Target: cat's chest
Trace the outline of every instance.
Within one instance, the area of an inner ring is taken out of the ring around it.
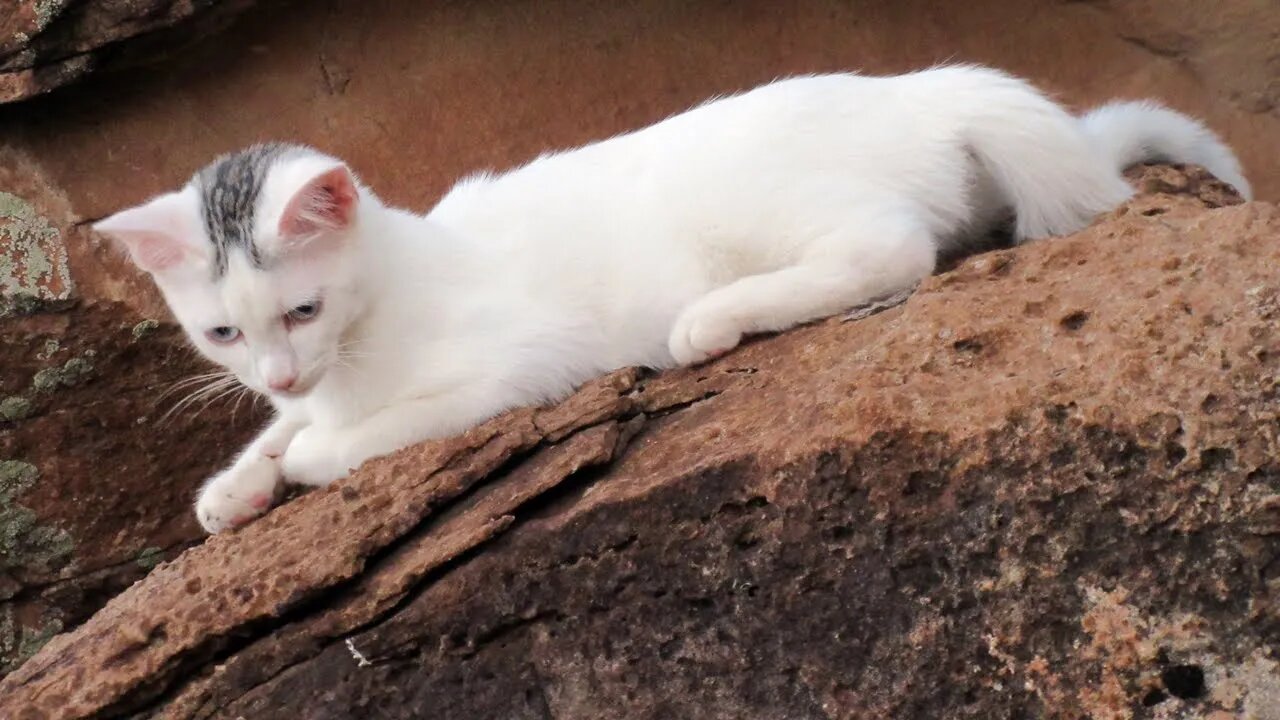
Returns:
[[[327,427],[343,427],[358,423],[388,404],[392,399],[388,391],[376,382],[356,383],[338,373],[326,378],[306,397],[298,400],[293,406],[282,410],[307,422]]]

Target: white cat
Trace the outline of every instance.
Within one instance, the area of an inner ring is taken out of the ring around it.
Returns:
[[[368,459],[428,438],[454,435],[507,409],[562,399],[583,381],[615,368],[696,363],[736,347],[745,334],[782,330],[911,286],[932,272],[939,250],[1013,217],[1016,240],[1075,232],[1132,195],[1121,168],[1144,159],[1200,163],[1248,197],[1250,189],[1232,152],[1198,122],[1150,103],[1113,103],[1077,119],[1021,80],[984,67],[950,66],[888,78],[840,74],[783,80],[705,105],[641,130],[568,152],[547,154],[510,173],[465,178],[425,216],[387,207],[338,160],[302,146],[262,145],[214,161],[180,190],[100,221],[95,228],[124,242],[136,264],[151,274],[199,351],[272,401],[279,416],[226,471],[208,481],[197,503],[198,520],[212,533],[240,524],[269,508],[281,479],[324,486]]]

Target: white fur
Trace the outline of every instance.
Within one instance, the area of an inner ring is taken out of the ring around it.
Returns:
[[[558,400],[583,381],[624,365],[663,367],[698,362],[738,345],[744,334],[781,330],[914,285],[933,271],[938,252],[1014,213],[1018,240],[1074,232],[1131,196],[1121,166],[1151,157],[1203,162],[1248,193],[1232,154],[1206,129],[1186,117],[1149,105],[1112,105],[1078,120],[1024,82],[994,70],[963,65],[886,78],[842,74],[789,79],[704,105],[645,129],[565,153],[547,154],[512,172],[464,179],[425,217],[386,207],[363,187],[353,224],[338,233],[331,250],[286,254],[266,272],[235,261],[220,285],[156,273],[156,279],[201,351],[261,391],[270,358],[290,356],[302,370],[308,393],[271,396],[280,418],[228,471],[209,483],[197,506],[202,524],[218,532],[265,507],[262,458],[279,454],[279,472],[292,481],[325,485],[368,459],[427,438],[452,435],[509,408]],[[319,155],[282,160],[272,171],[259,207],[259,245],[271,247],[281,214],[300,185],[338,161]],[[316,292],[324,295],[324,310],[315,321],[287,331],[280,314]],[[202,331],[220,323],[242,328],[247,342],[225,348],[203,340]]]
[[[1247,200],[1253,199],[1252,190],[1233,152],[1210,131],[1195,120],[1150,101],[1108,103],[1085,114],[1080,120],[1090,142],[1100,149],[1115,166],[1124,167],[1144,161],[1158,161],[1192,163],[1203,166],[1219,179],[1231,185]]]

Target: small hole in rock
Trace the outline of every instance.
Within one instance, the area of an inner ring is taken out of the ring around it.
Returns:
[[[694,608],[699,609],[710,609],[714,607],[714,601],[710,598],[692,598],[688,600],[688,604]]]
[[[1200,454],[1200,465],[1201,469],[1211,472],[1219,472],[1229,470],[1234,463],[1234,452],[1228,448],[1215,447],[1202,450]]]
[[[1045,418],[1056,424],[1060,424],[1066,421],[1069,416],[1070,408],[1066,405],[1058,404],[1054,404],[1045,409]]]
[[[1176,697],[1183,699],[1194,699],[1202,696],[1205,689],[1205,681],[1203,669],[1196,665],[1175,665],[1165,669],[1161,674],[1162,681],[1169,692]]]
[[[1074,448],[1070,446],[1063,446],[1049,454],[1049,462],[1052,467],[1063,467],[1073,462],[1076,456]]]
[[[1088,312],[1082,311],[1076,311],[1065,316],[1060,320],[1060,324],[1065,328],[1072,331],[1079,330],[1086,323],[1090,316]]]
[[[743,530],[734,540],[734,545],[740,549],[746,550],[756,546],[761,542],[758,536],[755,535],[752,530],[748,528]]]
[[[1275,580],[1280,579],[1280,554],[1277,554],[1268,561],[1262,568],[1260,575],[1264,583],[1270,583]]]
[[[1168,696],[1165,692],[1159,689],[1154,689],[1150,691],[1142,698],[1141,703],[1144,707],[1151,707],[1160,703],[1166,700]]]
[[[1141,215],[1148,217],[1152,217],[1156,216],[1161,215],[1167,212],[1167,208],[1151,208],[1142,212]]]
[[[953,349],[958,352],[965,353],[971,353],[975,354],[980,352],[983,347],[982,343],[976,339],[969,338],[956,341],[953,344]]]

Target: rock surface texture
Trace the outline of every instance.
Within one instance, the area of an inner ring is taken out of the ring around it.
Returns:
[[[207,371],[173,324],[143,317],[125,303],[105,297],[110,286],[102,270],[120,262],[105,248],[95,245],[74,221],[66,199],[47,184],[29,161],[15,154],[0,152],[0,676],[15,667],[58,631],[75,626],[164,558],[175,554],[202,536],[189,508],[198,484],[248,436],[258,416],[246,403],[233,418],[232,405],[219,403],[200,414],[201,401],[184,412],[168,413],[198,385],[184,380]]]
[[[459,1],[448,4],[411,1],[249,3],[248,0],[14,0],[0,3],[0,676],[33,653],[59,630],[71,630],[162,559],[172,557],[199,539],[188,504],[200,480],[227,459],[260,418],[245,406],[218,402],[201,412],[161,420],[183,389],[161,398],[176,382],[207,370],[187,350],[150,284],[84,229],[91,220],[174,187],[214,155],[267,137],[313,143],[350,160],[362,177],[389,201],[425,208],[459,177],[481,168],[506,168],[544,151],[599,139],[664,117],[708,97],[764,82],[782,74],[861,68],[870,72],[898,72],[949,59],[995,64],[1032,79],[1079,108],[1111,97],[1156,97],[1205,119],[1238,149],[1261,199],[1280,200],[1280,4],[1253,0],[1222,0],[1209,13],[1199,0],[1113,0],[1108,2],[978,0],[952,4],[928,0],[860,0],[859,2],[740,0],[735,3],[601,2],[596,0]],[[958,488],[974,488],[997,519],[1008,514],[1024,485],[987,497],[1017,472],[976,458],[996,443],[964,423],[985,422],[983,433],[1009,427],[1015,438],[1041,429],[1034,400],[1068,409],[1053,412],[1065,424],[1064,434],[1085,432],[1082,428],[1129,428],[1152,402],[1183,403],[1172,415],[1193,429],[1229,427],[1227,438],[1244,431],[1232,394],[1210,390],[1198,411],[1182,395],[1162,395],[1164,384],[1185,381],[1148,376],[1173,350],[1143,356],[1141,348],[1160,346],[1159,338],[1143,340],[1146,331],[1191,343],[1179,331],[1193,319],[1170,315],[1168,326],[1140,325],[1155,309],[1145,307],[1105,335],[1107,346],[1061,344],[1101,342],[1094,309],[1138,293],[1128,284],[1128,262],[1155,262],[1170,237],[1223,233],[1220,216],[1270,212],[1265,204],[1212,213],[1190,221],[1189,200],[1170,201],[1180,210],[1123,219],[1123,249],[1101,242],[1089,255],[1084,288],[1070,294],[1087,315],[1072,315],[1077,334],[1056,336],[1048,314],[1037,327],[1043,335],[1029,335],[1030,325],[1003,340],[940,339],[929,356],[934,364],[919,372],[923,359],[914,355],[923,342],[901,316],[932,318],[942,330],[955,330],[978,322],[944,317],[952,297],[938,279],[908,307],[865,322],[811,329],[739,353],[703,374],[657,379],[622,378],[610,396],[618,406],[571,434],[574,450],[557,449],[549,469],[522,471],[540,479],[521,480],[521,492],[492,498],[476,512],[493,514],[483,532],[455,509],[452,542],[440,544],[429,558],[394,560],[414,569],[389,580],[360,580],[393,560],[413,553],[410,538],[445,520],[411,502],[398,526],[382,527],[386,511],[368,511],[382,539],[360,539],[347,567],[328,566],[326,577],[300,576],[301,597],[289,596],[276,607],[235,601],[249,609],[226,620],[225,630],[192,629],[188,644],[157,660],[139,640],[139,661],[156,662],[153,683],[145,687],[125,662],[132,650],[109,662],[110,671],[76,692],[95,694],[99,715],[115,715],[123,708],[166,707],[169,714],[229,714],[254,702],[246,687],[283,698],[293,680],[337,652],[328,647],[423,597],[425,601],[471,613],[466,619],[448,611],[422,625],[423,638],[449,624],[450,639],[437,650],[452,657],[470,657],[502,678],[518,669],[529,688],[538,688],[527,702],[589,714],[597,686],[601,701],[627,699],[619,683],[634,683],[634,701],[622,704],[640,715],[656,707],[654,671],[694,683],[674,703],[708,700],[688,715],[720,713],[728,717],[745,706],[739,691],[759,692],[755,707],[781,707],[785,698],[776,696],[781,686],[837,717],[881,708],[868,698],[919,697],[919,691],[894,696],[897,678],[914,677],[878,659],[894,648],[894,622],[924,622],[915,605],[859,620],[854,605],[841,633],[878,631],[882,626],[890,640],[858,641],[871,660],[849,653],[830,656],[878,671],[849,670],[837,680],[818,657],[798,660],[808,639],[780,648],[766,642],[745,659],[715,644],[743,646],[759,638],[759,628],[733,631],[722,618],[699,625],[670,611],[683,597],[697,598],[710,617],[722,617],[721,600],[699,593],[742,566],[775,583],[792,582],[792,590],[733,589],[795,608],[810,587],[837,580],[801,568],[815,550],[807,527],[810,489],[832,480],[807,480],[796,489],[763,492],[805,474],[814,446],[873,426],[879,416],[897,421],[876,442],[896,442],[922,464],[967,457],[962,465],[947,465],[947,472],[988,473],[977,478],[947,479]],[[1143,662],[1119,668],[1069,663],[1060,635],[1076,628],[1075,619],[1045,631],[1032,594],[1023,612],[993,630],[990,653],[1007,653],[994,684],[1059,709],[1092,706],[1079,696],[1082,678],[1129,699],[1139,688],[1151,704],[1132,711],[1157,717],[1193,717],[1220,706],[1264,717],[1266,679],[1275,675],[1266,655],[1248,656],[1240,648],[1184,644],[1156,656],[1169,662],[1152,665],[1146,658],[1175,611],[1152,601],[1154,584],[1125,585],[1135,602],[1107,596],[1130,614],[1133,637],[1144,639]],[[570,665],[515,664],[521,651],[610,625],[613,604],[603,595],[564,595],[575,600],[559,613],[545,599],[581,584],[583,593],[603,593],[590,573],[613,579],[608,563],[634,563],[669,551],[623,531],[621,550],[557,565],[555,549],[606,543],[600,523],[631,502],[637,515],[617,522],[621,528],[667,521],[673,543],[707,524],[708,532],[728,532],[726,521],[779,533],[761,541],[756,555],[726,555],[723,561],[747,565],[718,566],[712,541],[690,538],[691,568],[709,567],[700,587],[682,566],[669,573],[685,595],[653,597],[654,604],[634,607],[673,620],[655,664],[626,666],[629,648],[643,650],[650,637],[618,636]],[[860,545],[863,517],[825,542],[830,551],[879,568],[885,558],[916,558],[890,577],[942,578],[941,572],[986,574],[996,562],[1001,579],[979,613],[967,596],[936,592],[937,602],[961,603],[936,623],[919,625],[917,641],[941,637],[942,648],[900,656],[925,668],[943,658],[959,658],[971,639],[968,626],[1013,606],[999,604],[1046,568],[1080,572],[1081,577],[1101,577],[1096,567],[1080,565],[1072,550],[1085,542],[1030,535],[1031,565],[1004,559],[1021,557],[1018,544],[975,561],[972,570],[950,564],[969,557],[965,551],[913,545],[904,549],[902,537],[888,534],[871,551]],[[1099,502],[1139,513],[1118,526],[1108,525],[1114,513],[1095,521],[1112,535],[1147,532],[1155,543],[1171,527],[1202,528],[1115,573],[1157,578],[1180,577],[1207,563],[1210,524],[1153,527],[1137,509],[1144,502],[1172,513],[1173,490],[1112,501],[1110,496],[1066,493],[1066,511],[1045,499],[1041,521],[1065,532]],[[748,443],[755,430],[731,428],[719,440],[698,436],[689,443],[702,443],[713,453],[683,460],[688,478],[672,485],[666,474],[644,475],[663,453],[694,445],[644,451],[651,439],[701,421],[707,407],[738,409],[757,388],[779,411],[794,413],[793,438],[780,436],[770,415],[758,451]],[[529,566],[558,585],[531,589],[516,586],[484,600],[464,598],[471,588],[418,589],[488,554],[466,549],[488,536],[497,537],[492,548],[528,546]],[[1254,527],[1244,514],[1255,495],[1240,499],[1240,478],[1253,466],[1239,460],[1241,449],[1226,442],[1232,454],[1211,477],[1236,483],[1194,492],[1168,517],[1180,518],[1209,499],[1228,504],[1221,512],[1225,528]],[[1201,594],[1181,602],[1206,622],[1221,645],[1221,625],[1243,606],[1253,622],[1232,642],[1245,643],[1274,616],[1263,592],[1230,594],[1218,611],[1198,611]],[[1077,410],[1068,403],[1043,399],[1094,391],[1072,383],[1078,362],[1092,363],[1084,378],[1096,383],[1112,377],[1104,397],[1152,391],[1118,406],[1123,411],[1113,425],[1095,420],[1097,409],[1087,401]],[[965,509],[968,496],[957,496],[951,483],[941,501],[934,501],[935,469],[887,465],[885,482],[905,482],[918,503],[952,502],[951,521]],[[938,534],[938,544],[962,531],[933,515],[902,525],[900,503],[877,494],[872,526]],[[828,461],[825,472],[867,485],[876,451],[856,434]],[[438,689],[432,682],[477,692],[495,686],[452,661],[431,667],[453,668],[402,690],[428,704]],[[552,540],[549,525],[594,475],[626,471],[610,491],[592,490],[600,510],[574,510],[569,528]],[[1200,666],[1205,685],[1227,694],[1213,701],[1184,702],[1155,677],[1166,675],[1188,695],[1196,677],[1195,652],[1219,665]],[[960,661],[946,667],[946,679],[930,675],[937,692],[963,697],[984,692],[959,682],[979,671]],[[1231,568],[1210,567],[1203,576],[1215,582],[1225,572],[1237,580],[1256,570],[1259,583],[1271,583],[1280,574],[1275,561]],[[367,639],[383,643],[385,661],[360,671],[397,672],[415,666],[385,648],[398,641],[394,629]],[[30,711],[57,714],[57,697],[82,679],[40,686]],[[277,582],[276,572],[229,565],[225,581],[256,577],[236,591],[257,593],[258,584]],[[362,676],[370,685],[333,684],[335,708],[372,692],[385,675]],[[511,451],[527,460],[571,441],[525,436]],[[718,513],[704,509],[715,505],[715,482],[748,494],[743,507]],[[1180,441],[1190,458],[1182,458],[1166,478],[1170,483],[1193,483],[1194,445]],[[854,415],[814,416],[807,399],[817,394]],[[1065,387],[1041,365],[1048,354],[1065,348]],[[491,440],[473,438],[458,448],[451,469],[489,447]],[[796,364],[825,368],[813,381],[826,384],[798,391],[793,386],[803,380]],[[1010,392],[1030,415],[1001,420],[1003,426],[984,413],[1015,406]],[[225,675],[204,675],[186,684],[186,674],[228,657]],[[1052,313],[1057,297],[1014,301],[1027,304],[1026,313]],[[1160,284],[1177,276],[1176,267],[1156,282],[1149,266],[1143,292],[1171,292]],[[63,694],[66,715],[90,714],[79,695]],[[443,693],[456,715],[467,715],[465,694]],[[1266,469],[1247,484],[1250,494],[1263,492],[1273,470]],[[1024,249],[1011,257],[1047,263],[1047,249]],[[426,483],[437,483],[429,462],[407,466]],[[1263,230],[1240,226],[1241,237],[1261,238],[1271,220],[1251,220]],[[528,500],[537,488],[569,478],[548,498]],[[647,494],[651,485],[689,507],[662,509],[665,496]],[[280,628],[296,634],[297,646],[272,645]],[[381,598],[361,611],[334,598]],[[986,410],[967,407],[990,392],[1002,399]],[[970,394],[935,407],[933,382],[938,392]],[[980,296],[1007,319],[1004,295]],[[1264,534],[1242,544],[1250,553],[1270,547]],[[1017,652],[1004,650],[1025,624],[1027,641]],[[1204,300],[1231,306],[1211,318],[1238,317],[1227,297]],[[1031,374],[1015,382],[998,374],[1007,366]],[[1215,563],[1241,560],[1213,543]],[[215,604],[193,609],[193,628],[203,613],[223,613]],[[882,577],[844,578],[876,590]],[[1065,493],[1050,473],[1044,497]],[[328,619],[294,626],[325,606]],[[1095,453],[1100,439],[1090,435],[1079,453]],[[1015,449],[1021,463],[1035,463],[1030,448]],[[1137,377],[1131,391],[1115,378],[1130,372]],[[496,643],[510,641],[509,657],[494,655]],[[1077,609],[1083,594],[1055,600]],[[353,583],[378,582],[381,589],[367,593]],[[818,619],[798,629],[817,638]],[[904,435],[901,427],[918,425],[923,435]],[[991,531],[991,543],[1005,542],[1002,528]],[[820,420],[827,429],[801,441]],[[1016,291],[1010,279],[991,293]],[[709,486],[707,497],[679,495]],[[1035,659],[1041,645],[1058,649],[1043,654],[1044,664]],[[533,513],[508,508],[532,501]],[[967,279],[965,293],[987,286]],[[959,341],[952,360],[941,348]],[[814,514],[824,512],[821,497],[811,502]],[[482,502],[474,491],[462,493],[468,502]],[[1155,249],[1146,249],[1148,233],[1156,233]],[[759,666],[761,675],[730,670]],[[737,459],[726,471],[716,458]],[[31,686],[45,671],[23,676]],[[321,573],[304,561],[298,572]],[[509,535],[498,538],[500,528],[515,523]],[[1231,368],[1220,371],[1221,380],[1235,377]],[[1230,239],[1214,236],[1209,249]],[[1264,258],[1250,272],[1263,273]],[[967,380],[972,387],[949,387]]]
[[[216,537],[157,568],[74,631],[57,637],[0,684],[0,716],[7,718],[860,718],[1275,718],[1280,709],[1280,467],[1277,456],[1280,373],[1280,210],[1268,203],[1237,204],[1230,191],[1195,169],[1152,168],[1139,180],[1146,193],[1079,235],[978,255],[928,282],[903,305],[851,323],[835,319],[751,344],[708,366],[652,376],[625,370],[592,383],[557,408],[511,412],[458,439],[421,445],[368,464],[351,478],[283,505],[240,531]]]
[[[0,25],[0,103],[17,101],[48,92],[94,72],[155,59],[157,55],[196,38],[216,33],[238,12],[252,3],[248,0],[5,0]]]

